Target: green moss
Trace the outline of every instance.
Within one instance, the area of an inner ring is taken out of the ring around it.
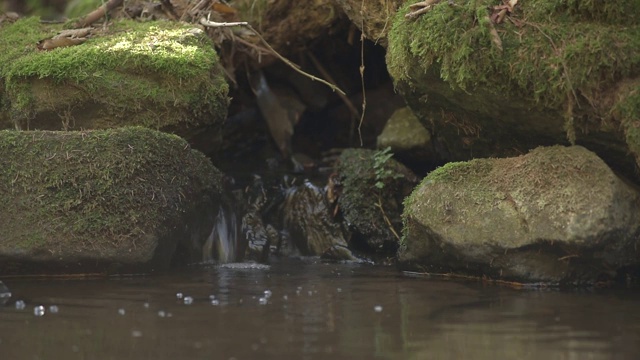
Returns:
[[[215,194],[220,192],[219,185],[220,175],[203,154],[190,149],[185,141],[177,136],[141,128],[121,128],[112,130],[81,132],[34,132],[0,131],[0,198],[5,207],[0,218],[0,226],[3,230],[3,240],[0,244],[3,248],[45,246],[50,249],[63,246],[78,250],[92,248],[99,251],[110,243],[123,249],[143,245],[138,242],[147,235],[153,236],[160,226],[170,229],[178,225],[179,215],[186,212],[203,193]]]
[[[640,2],[633,0],[614,2],[559,0],[526,1],[519,3],[514,16],[518,25],[508,21],[496,26],[504,48],[501,52],[493,45],[489,29],[490,8],[495,5],[495,1],[480,0],[476,1],[457,1],[454,7],[444,1],[434,6],[432,10],[413,21],[404,18],[409,5],[417,1],[409,1],[398,11],[389,35],[389,45],[387,59],[389,70],[396,82],[402,81],[412,86],[421,86],[416,82],[425,72],[436,72],[453,87],[470,92],[481,85],[498,94],[505,94],[509,97],[531,99],[555,108],[561,108],[569,98],[583,94],[597,98],[597,92],[620,79],[640,73],[640,27],[633,18],[640,10]]]
[[[468,183],[473,185],[465,189],[468,193],[466,196],[470,196],[476,199],[482,198],[485,193],[482,182],[493,167],[490,159],[475,159],[467,162],[450,162],[430,172],[404,201],[404,208],[408,210],[403,213],[403,224],[406,224],[407,219],[415,215],[410,213],[410,209],[416,208],[413,204],[419,204],[422,200],[420,193],[429,185],[439,186],[460,183]],[[440,198],[438,203],[428,207],[423,207],[427,211],[431,211],[438,212],[445,208],[447,203],[453,199]]]
[[[620,120],[625,134],[625,138],[630,151],[635,155],[637,164],[640,166],[640,80],[636,80],[636,82],[627,87],[625,87],[623,92],[624,96],[616,104],[613,110],[614,115]]]
[[[140,111],[140,117],[133,123],[157,128],[170,125],[180,121],[193,122],[202,121],[203,114],[226,114],[226,95],[228,87],[221,75],[213,71],[218,65],[218,58],[209,38],[193,32],[193,27],[177,22],[139,22],[124,20],[111,24],[106,33],[97,33],[82,45],[59,48],[49,51],[38,51],[36,45],[37,41],[54,36],[64,25],[44,25],[36,18],[27,18],[0,29],[0,77],[4,78],[4,84],[10,110],[17,116],[28,118],[31,109],[60,111],[57,109],[47,109],[46,99],[34,102],[33,80],[43,80],[48,92],[67,95],[62,90],[65,85],[73,95],[68,98],[88,99],[105,108],[108,113],[105,119],[116,119]],[[173,111],[191,111],[190,117],[177,113],[172,116],[158,116],[158,112]]]

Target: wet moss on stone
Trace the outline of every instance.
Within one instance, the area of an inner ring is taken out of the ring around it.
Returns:
[[[336,170],[340,177],[343,189],[338,200],[339,208],[348,227],[353,233],[350,245],[358,250],[364,250],[369,252],[394,253],[397,247],[397,240],[393,231],[399,234],[401,226],[402,201],[417,182],[415,175],[403,165],[391,158],[376,167],[376,155],[380,156],[380,152],[363,149],[347,149],[341,155],[337,165]],[[376,176],[376,172],[391,175],[387,176]],[[383,186],[375,186],[379,181]],[[392,229],[387,221],[391,222]]]
[[[621,119],[622,126],[627,144],[631,152],[635,155],[637,164],[640,164],[640,79],[636,79],[636,80],[627,85],[622,87],[623,89],[620,93],[624,94],[618,101],[612,111],[615,117]]]
[[[0,130],[0,201],[3,205],[0,218],[2,233],[0,252],[5,256],[9,253],[16,255],[22,251],[31,254],[30,260],[38,259],[40,252],[45,259],[55,258],[57,254],[92,259],[144,262],[139,256],[152,256],[158,244],[158,238],[184,226],[185,217],[195,217],[194,208],[205,203],[209,206],[220,193],[221,174],[202,153],[191,149],[185,141],[177,136],[139,127],[99,131],[73,132],[25,131]]]
[[[489,30],[490,8],[496,4],[493,0],[456,1],[454,7],[444,1],[434,6],[432,10],[413,21],[405,19],[408,7],[417,1],[408,1],[397,13],[389,35],[388,68],[396,82],[403,81],[415,86],[421,74],[434,70],[454,88],[470,92],[480,85],[486,86],[494,92],[514,98],[525,97],[555,108],[562,106],[573,96],[592,96],[621,78],[640,73],[640,29],[634,15],[640,13],[640,2],[633,0],[614,2],[563,0],[524,1],[518,4],[515,15],[518,26],[508,21],[496,26],[503,44],[502,53],[493,45]]]

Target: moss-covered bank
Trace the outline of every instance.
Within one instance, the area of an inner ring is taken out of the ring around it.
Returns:
[[[138,127],[99,131],[75,132],[21,131],[0,130],[0,202],[4,205],[0,211],[0,273],[29,271],[26,266],[40,266],[57,271],[117,270],[137,267],[146,270],[167,267],[178,243],[206,239],[213,223],[213,210],[220,196],[220,174],[203,154],[190,148],[184,140],[176,136]]]
[[[38,51],[36,42],[51,37],[66,25],[41,24],[38,18],[26,18],[0,28],[0,77],[3,87],[1,112],[10,117],[17,127],[23,129],[100,129],[131,125],[137,125],[176,132],[181,135],[186,135],[195,128],[209,126],[220,126],[226,115],[228,85],[224,81],[216,53],[209,38],[196,28],[179,22],[140,22],[121,20],[109,24],[105,31],[96,30],[86,42],[77,46],[57,48],[50,51]]]
[[[515,23],[508,21],[496,25],[502,42],[503,51],[499,51],[492,41],[489,21],[490,9],[497,2],[489,0],[459,1],[457,6],[450,6],[444,1],[415,21],[404,19],[408,5],[417,1],[408,1],[398,13],[390,34],[389,69],[396,81],[413,81],[410,75],[417,72],[427,72],[434,67],[439,70],[441,78],[454,87],[470,91],[480,85],[486,85],[497,93],[518,97],[530,98],[551,106],[563,105],[575,93],[588,96],[600,91],[618,79],[640,73],[640,28],[637,24],[636,14],[640,13],[640,2],[633,0],[615,2],[558,0],[524,1],[519,4],[514,15]]]
[[[619,125],[637,121],[639,112],[616,112],[618,102],[624,99],[631,101],[626,88],[619,84],[640,76],[640,27],[637,22],[640,4],[637,0],[626,0],[617,2],[561,0],[520,1],[509,19],[500,24],[493,24],[490,18],[492,7],[500,3],[488,0],[463,1],[453,3],[442,1],[414,21],[405,18],[409,5],[417,1],[408,1],[398,12],[389,35],[388,68],[412,108],[435,136],[445,160],[457,160],[475,157],[517,154],[539,145],[573,142],[583,144],[596,152],[610,162],[620,162],[624,168],[625,145],[635,153],[636,144],[633,136],[624,136]],[[501,42],[501,50],[496,44],[491,28],[496,30]]]

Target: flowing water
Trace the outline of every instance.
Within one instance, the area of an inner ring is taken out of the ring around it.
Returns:
[[[323,263],[313,258],[277,261],[268,267],[231,264],[220,266],[199,266],[177,274],[94,279],[2,279],[12,295],[0,309],[0,359],[353,359],[637,359],[640,355],[640,293],[637,289],[564,291],[552,290],[519,290],[474,282],[449,281],[409,276],[392,268],[358,264]]]

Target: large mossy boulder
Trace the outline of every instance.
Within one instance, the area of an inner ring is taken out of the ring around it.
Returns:
[[[141,126],[174,133],[191,140],[206,130],[213,135],[207,140],[214,145],[220,141],[219,136],[227,112],[228,88],[211,41],[202,30],[183,23],[166,21],[146,22],[120,20],[109,23],[105,30],[95,29],[87,41],[77,46],[59,47],[49,51],[41,51],[36,47],[39,41],[52,37],[64,28],[64,24],[43,24],[36,18],[26,18],[0,28],[0,80],[1,86],[0,126],[28,130],[71,130],[104,129],[125,126]]]
[[[401,215],[403,210],[403,200],[411,191],[418,180],[414,173],[406,167],[394,159],[388,149],[377,151],[362,149],[346,149],[340,156],[336,164],[333,190],[339,194],[337,198],[337,205],[346,227],[351,233],[349,244],[350,248],[371,254],[392,255],[397,251],[399,235],[402,225]]]
[[[616,278],[616,271],[640,265],[640,196],[637,190],[615,175],[604,162],[593,153],[580,146],[567,147],[556,146],[536,149],[526,155],[501,159],[478,159],[467,162],[450,163],[430,173],[406,200],[404,215],[405,223],[403,244],[398,256],[402,268],[435,273],[449,273],[528,283],[575,284],[591,283]]]
[[[201,247],[212,230],[217,209],[221,198],[221,174],[202,153],[191,149],[185,141],[177,136],[139,127],[96,131],[68,132],[0,130],[0,201],[3,205],[0,215],[0,273],[93,272],[150,271],[169,267],[177,248],[188,258],[179,261],[202,261]]]
[[[611,166],[638,180],[635,169],[640,160],[638,129],[640,124],[640,25],[637,20],[640,4],[637,0],[624,0],[615,2],[558,0],[520,1],[511,14],[501,24],[495,21],[499,10],[493,10],[499,2],[486,0],[474,1],[437,2],[427,12],[412,19],[405,17],[411,11],[412,0],[406,2],[396,14],[389,36],[387,59],[388,68],[398,88],[421,121],[431,132],[436,149],[443,161],[467,160],[474,157],[515,156],[541,145],[572,144],[582,145],[595,152]]]

